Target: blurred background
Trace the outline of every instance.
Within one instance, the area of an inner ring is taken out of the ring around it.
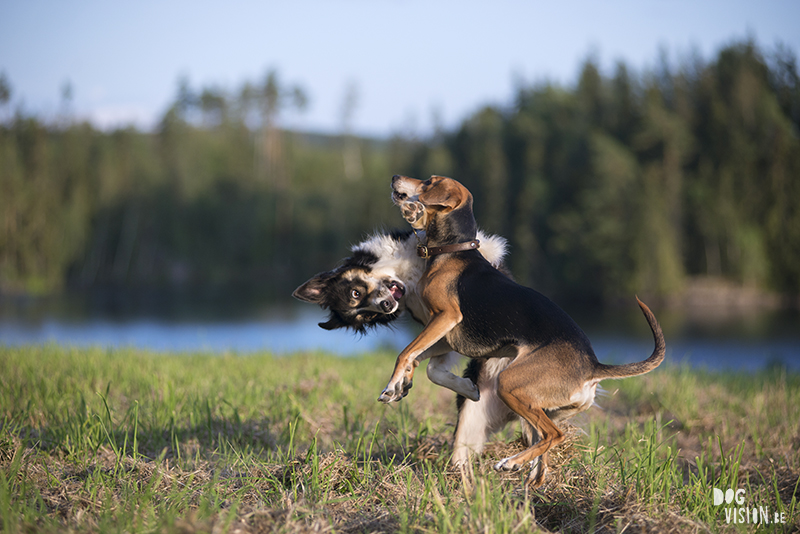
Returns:
[[[647,351],[647,330],[632,297],[636,293],[658,311],[676,358],[700,362],[704,350],[716,353],[713,364],[758,365],[776,361],[800,367],[800,81],[798,66],[800,4],[793,2],[567,2],[554,6],[531,2],[319,2],[144,2],[128,6],[100,3],[3,3],[0,7],[0,345],[52,341],[69,344],[140,345],[156,350],[329,350],[345,354],[385,346],[399,348],[414,334],[406,326],[362,338],[317,329],[322,311],[291,302],[291,290],[316,273],[331,268],[374,229],[406,227],[388,199],[392,174],[453,176],[472,190],[479,225],[510,240],[509,266],[517,280],[555,298],[610,353]]]

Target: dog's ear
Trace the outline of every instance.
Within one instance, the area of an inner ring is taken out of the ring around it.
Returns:
[[[437,206],[446,209],[452,210],[458,207],[465,201],[468,194],[463,187],[454,180],[439,176],[432,176],[430,185],[418,196],[418,200],[426,206]]]
[[[329,282],[335,274],[335,271],[329,271],[318,274],[297,288],[292,295],[299,300],[311,303],[320,304],[323,300],[325,290]]]
[[[328,321],[323,323],[322,322],[317,325],[326,330],[334,330],[339,328],[343,328],[349,326],[345,322],[340,319],[338,315],[331,314]]]

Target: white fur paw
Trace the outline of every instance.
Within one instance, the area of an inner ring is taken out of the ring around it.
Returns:
[[[469,460],[469,452],[467,448],[463,447],[456,449],[453,454],[451,458],[451,464],[456,467],[460,467],[466,464]]]
[[[405,377],[402,382],[390,383],[381,393],[377,400],[380,402],[387,403],[399,401],[406,396],[407,396],[410,390],[413,386],[413,382]]]
[[[511,457],[505,458],[498,462],[494,467],[495,471],[515,471],[519,469],[520,465],[516,463],[511,462]]]
[[[414,385],[413,381],[408,375],[404,375],[401,380],[391,380],[383,390],[377,400],[384,403],[395,402],[401,400],[405,397]]]
[[[471,388],[466,388],[462,394],[465,398],[477,403],[480,399],[480,390],[475,384],[470,382]]]
[[[390,384],[383,390],[378,398],[378,401],[384,403],[388,403],[401,400],[403,396],[402,394],[402,390],[399,386],[399,384],[395,384],[394,386]]]

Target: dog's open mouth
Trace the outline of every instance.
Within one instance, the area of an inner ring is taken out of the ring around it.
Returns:
[[[405,201],[408,197],[409,196],[405,193],[400,192],[396,191],[392,191],[392,200],[394,204],[398,205]]]
[[[405,288],[403,284],[395,280],[391,280],[387,282],[387,286],[391,294],[395,301],[399,301],[403,297],[405,293]]]

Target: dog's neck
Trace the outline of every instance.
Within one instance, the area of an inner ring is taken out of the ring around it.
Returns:
[[[432,247],[438,247],[470,241],[476,239],[477,233],[477,225],[474,218],[471,207],[470,203],[454,210],[445,216],[434,217],[426,229],[427,241],[427,246]]]

